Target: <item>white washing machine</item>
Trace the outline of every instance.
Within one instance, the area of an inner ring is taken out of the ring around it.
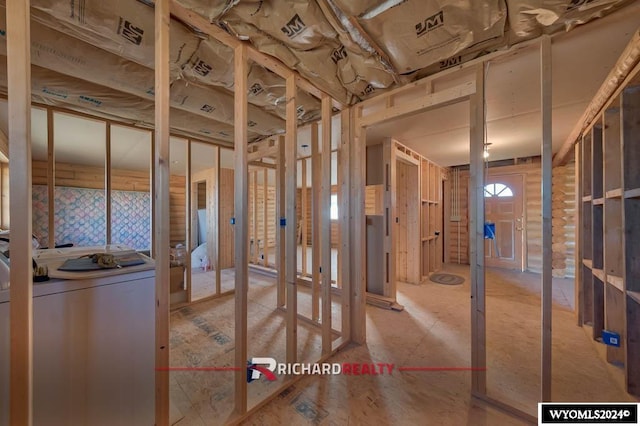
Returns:
[[[49,281],[33,284],[33,315],[33,411],[34,425],[130,425],[154,425],[155,342],[155,276],[153,260],[144,257],[144,264],[124,268],[84,272],[69,272],[57,271],[57,267],[67,259],[98,252],[125,253],[129,249],[121,246],[43,250],[35,251],[34,256],[39,265],[47,264],[50,276],[58,276]],[[9,385],[9,290],[0,290],[0,426],[8,425]]]

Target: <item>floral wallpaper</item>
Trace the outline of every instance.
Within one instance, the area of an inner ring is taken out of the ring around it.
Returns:
[[[104,245],[106,241],[105,190],[64,187],[56,186],[55,191],[55,215],[56,245],[71,243],[76,246]],[[150,219],[151,210],[150,194],[146,192],[120,191],[112,191],[112,242],[129,246],[135,249],[141,250],[150,249],[151,226]],[[33,232],[38,238],[42,246],[46,246],[48,239],[48,202],[47,185],[34,185],[32,189],[33,227]]]

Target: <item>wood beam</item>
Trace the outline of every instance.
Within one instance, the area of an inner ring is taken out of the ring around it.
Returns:
[[[331,196],[331,138],[332,134],[331,119],[331,100],[328,96],[324,96],[321,101],[322,133],[321,164],[321,192],[320,209],[321,213],[320,218],[321,226],[320,245],[321,249],[322,307],[322,354],[325,355],[331,352],[332,348],[332,338],[331,329],[332,325],[331,278],[332,267],[331,256],[331,220],[330,216]]]
[[[548,36],[544,36],[541,41],[540,50],[541,105],[542,117],[541,129],[542,177],[542,258],[541,313],[542,317],[541,368],[541,402],[551,401],[552,343],[552,211],[552,85],[551,40]]]
[[[235,102],[234,117],[235,162],[234,167],[234,208],[235,226],[234,230],[235,244],[235,366],[244,366],[247,361],[247,357],[248,271],[248,168],[247,159],[248,137],[247,124],[248,120],[247,83],[248,68],[246,47],[241,44],[235,48],[234,57],[234,98]],[[247,372],[246,368],[240,368],[235,374],[235,415],[243,415],[247,410]]]
[[[286,282],[285,261],[286,227],[282,224],[286,219],[286,199],[285,195],[286,191],[285,144],[285,136],[279,136],[278,141],[279,150],[278,154],[276,174],[276,246],[276,267],[278,272],[277,281],[277,308],[285,307]]]
[[[313,123],[311,127],[311,140],[312,182],[312,209],[311,213],[312,219],[312,281],[311,285],[312,299],[312,320],[316,322],[320,321],[320,308],[319,304],[320,298],[320,267],[321,251],[320,238],[321,226],[320,228],[321,206],[320,196],[321,188],[321,167],[319,159],[318,134],[318,127],[317,123]]]
[[[275,170],[277,166],[275,164],[267,163],[260,161],[251,161],[247,164],[251,167],[256,167],[262,169],[262,168],[273,169]]]
[[[32,299],[33,291],[31,234],[32,236],[31,115],[30,28],[30,12],[28,0],[21,1],[17,0],[6,3],[7,48],[9,152],[11,156],[10,179],[10,212],[12,239],[11,243],[10,296],[10,424],[31,426],[33,418],[33,312]]]
[[[250,162],[254,161],[259,160],[266,157],[273,157],[277,156],[278,152],[278,145],[273,146],[248,153],[248,161]]]
[[[340,223],[339,262],[339,266],[338,287],[342,289],[341,298],[341,305],[342,313],[341,317],[342,325],[341,324],[342,337],[348,341],[351,335],[350,331],[351,327],[351,277],[350,279],[351,267],[350,222],[350,183],[351,171],[350,164],[351,126],[351,110],[346,110],[341,113],[341,139],[338,152],[339,216]]]
[[[286,186],[286,254],[285,258],[287,311],[286,324],[286,362],[292,363],[297,362],[297,232],[296,209],[297,169],[297,146],[296,81],[294,76],[290,75],[286,80],[286,121],[285,154],[286,172],[285,176]]]
[[[47,168],[47,181],[48,203],[48,248],[55,248],[55,154],[54,131],[54,116],[52,108],[47,108],[47,155],[48,159]]]
[[[169,147],[170,131],[170,101],[169,93],[170,81],[169,58],[169,25],[170,21],[169,0],[156,0],[155,5],[155,149],[154,157],[155,171],[153,194],[155,213],[154,211],[155,234],[154,246],[156,281],[155,295],[156,299],[156,328],[155,347],[156,367],[155,420],[157,425],[164,426],[169,425],[169,374],[168,369],[170,360],[169,349],[169,291],[170,273],[169,269],[170,259],[169,253],[170,239],[169,231],[170,227],[170,151]]]
[[[468,99],[476,90],[476,83],[472,81],[460,85],[431,94],[413,101],[403,102],[389,108],[363,116],[360,120],[361,125],[365,127],[375,124],[381,123],[398,118],[422,112],[438,107],[442,107]]]
[[[485,93],[484,80],[485,64],[477,65],[476,78],[476,94],[471,96],[470,115],[470,141],[469,226],[469,234],[471,297],[471,340],[472,388],[472,395],[486,396],[486,307],[485,300],[484,235],[484,160],[483,155],[486,120],[485,109]]]

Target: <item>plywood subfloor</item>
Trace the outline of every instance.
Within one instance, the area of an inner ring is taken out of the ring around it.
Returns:
[[[470,372],[464,371],[397,372],[390,376],[341,376],[305,377],[249,418],[244,424],[300,424],[352,424],[517,425],[525,422],[470,399]],[[398,301],[406,307],[401,313],[367,306],[367,345],[348,347],[330,360],[336,362],[386,362],[397,366],[461,367],[470,366],[470,311],[468,266],[446,265],[445,269],[468,278],[462,286],[447,286],[428,282],[420,286],[398,283]],[[487,272],[487,303],[488,383],[490,396],[507,402],[527,412],[534,413],[539,391],[540,316],[539,275],[494,270]],[[627,401],[631,399],[623,390],[616,370],[605,363],[585,330],[576,326],[574,314],[570,309],[572,298],[570,280],[554,280],[555,295],[553,345],[554,352],[553,399],[559,401]],[[219,351],[208,352],[218,330],[232,337],[233,297],[225,301],[204,302],[172,315],[172,364],[179,362],[232,362],[233,350],[223,344]],[[172,405],[179,409],[181,419],[174,418],[180,426],[221,424],[232,407],[230,399],[232,373],[172,373]],[[276,293],[267,278],[250,290],[250,327],[270,337],[273,348],[284,348],[283,333],[284,317],[272,309]],[[319,352],[319,336],[316,329],[300,323],[301,349],[311,357]],[[255,401],[266,385],[252,382],[249,386],[250,397]],[[207,333],[197,323],[197,317],[205,318],[212,329]],[[252,279],[264,279],[252,274]]]

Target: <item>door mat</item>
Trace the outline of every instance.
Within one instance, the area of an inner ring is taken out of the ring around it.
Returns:
[[[430,280],[436,283],[448,285],[459,285],[464,283],[465,279],[462,277],[457,275],[445,273],[435,273],[430,276]]]

